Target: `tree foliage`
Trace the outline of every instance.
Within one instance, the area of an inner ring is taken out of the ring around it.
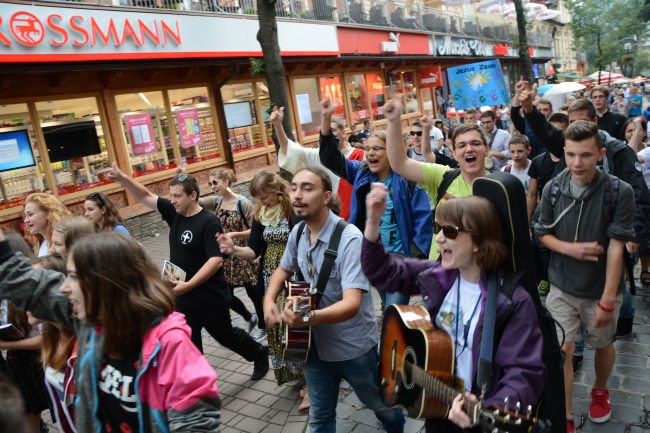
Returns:
[[[609,65],[614,62],[620,65],[622,61],[623,49],[623,39],[636,36],[638,41],[642,41],[647,35],[647,28],[644,13],[648,7],[645,0],[567,0],[567,6],[571,14],[571,28],[573,32],[577,48],[585,51],[591,71],[598,70],[599,66],[605,70],[609,69]]]

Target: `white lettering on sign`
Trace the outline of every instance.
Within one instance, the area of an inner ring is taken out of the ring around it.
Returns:
[[[461,39],[463,38],[453,39],[449,36],[445,36],[444,40],[437,39],[437,54],[443,56],[447,55],[464,56],[486,56],[490,55],[487,45],[483,41],[475,39]]]

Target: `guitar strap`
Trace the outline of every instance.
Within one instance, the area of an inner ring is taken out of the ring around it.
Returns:
[[[348,224],[342,217],[337,223],[335,228],[329,240],[327,248],[324,253],[324,258],[319,272],[319,276],[316,285],[316,305],[318,305],[323,294],[334,264],[338,254],[338,249],[343,231],[347,226]],[[303,220],[298,227],[296,246],[298,245],[304,229],[305,222]],[[297,276],[300,280],[305,281],[302,272],[298,269]]]
[[[481,345],[477,373],[477,383],[481,391],[481,399],[486,394],[492,381],[492,364],[494,345],[494,333],[495,329],[497,300],[499,288],[498,286],[497,273],[493,271],[488,278],[486,307],[484,316]]]

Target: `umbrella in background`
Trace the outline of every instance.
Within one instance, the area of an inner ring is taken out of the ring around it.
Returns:
[[[537,92],[540,96],[542,96],[548,91],[557,85],[555,84],[545,84],[543,85],[538,87]]]
[[[626,77],[622,77],[614,80],[614,84],[627,84],[633,81],[632,79]]]
[[[544,95],[546,97],[568,93],[569,93],[585,89],[585,85],[575,82],[563,82],[556,85],[552,88],[547,91]]]

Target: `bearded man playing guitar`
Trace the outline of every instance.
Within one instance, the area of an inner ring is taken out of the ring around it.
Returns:
[[[510,310],[499,339],[495,338],[491,385],[479,404],[480,389],[477,383],[477,371],[487,293],[487,274],[499,271],[507,254],[496,209],[487,199],[477,196],[453,199],[440,204],[436,209],[435,224],[436,241],[440,247],[441,261],[402,259],[389,255],[378,241],[380,218],[385,209],[387,192],[384,185],[375,183],[367,197],[367,218],[361,256],[362,269],[369,280],[380,291],[398,291],[412,295],[421,294],[425,306],[395,306],[386,313],[397,312],[408,325],[406,332],[423,330],[422,335],[437,332],[450,343],[445,347],[429,347],[415,354],[417,345],[387,342],[386,317],[384,323],[380,372],[384,400],[390,405],[400,403],[407,407],[411,416],[426,418],[426,433],[459,432],[469,428],[479,432],[482,407],[500,407],[509,413],[503,417],[505,427],[493,431],[527,431],[520,422],[534,426],[532,409],[537,403],[544,387],[545,369],[542,359],[542,337],[534,304],[528,292],[520,285],[515,288],[510,299],[499,292],[496,304],[496,317]],[[440,381],[429,374],[431,365],[418,366],[418,359],[441,358],[446,365]],[[421,396],[413,395],[411,390],[419,388],[426,390]],[[433,398],[427,395],[429,391],[443,390]],[[403,401],[399,401],[402,390],[407,395]],[[408,405],[414,402],[418,406],[414,409]],[[440,355],[445,349],[449,355]]]
[[[273,274],[264,301],[264,316],[269,326],[284,322],[291,328],[311,326],[312,341],[303,370],[309,390],[309,425],[311,433],[334,433],[336,428],[336,408],[340,383],[343,378],[352,386],[360,400],[375,413],[388,433],[402,432],[405,420],[401,410],[385,406],[380,396],[378,382],[378,355],[377,350],[378,334],[369,284],[360,267],[361,232],[353,225],[345,225],[341,233],[335,260],[323,289],[318,283],[327,250],[340,223],[340,218],[327,208],[332,198],[332,184],[326,172],[319,168],[305,168],[294,174],[290,195],[294,212],[306,224],[297,224],[291,232],[280,265]],[[298,270],[309,284],[322,292],[316,309],[306,314],[299,314],[293,310],[299,299],[288,297],[283,312],[278,311],[275,300],[289,278]]]

